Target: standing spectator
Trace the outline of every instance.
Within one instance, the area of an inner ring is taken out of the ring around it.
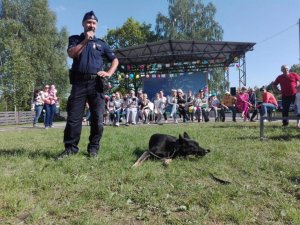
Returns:
[[[56,99],[57,101],[56,93],[54,89],[50,90],[50,89],[49,85],[46,85],[44,89],[43,96],[42,98],[44,102],[45,112],[46,110],[45,121],[45,129],[47,129],[53,126],[53,120],[55,112],[56,106]]]
[[[224,96],[222,100],[220,105],[221,107],[220,113],[221,121],[224,122],[225,120],[225,110],[231,110],[232,112],[232,121],[235,122],[236,122],[236,106],[235,108],[236,98],[233,96],[231,96],[230,92],[226,91]]]
[[[109,120],[109,112],[108,103],[110,99],[111,98],[107,95],[104,95],[105,111],[104,109],[103,118],[103,125],[107,125]]]
[[[122,122],[124,118],[125,121],[127,121],[128,114],[128,110],[126,109],[128,109],[127,104],[128,103],[127,99],[129,98],[129,94],[127,93],[126,92],[123,96],[122,107],[121,105],[122,109],[122,112],[120,118],[120,122]]]
[[[249,102],[252,106],[253,112],[250,119],[251,122],[255,122],[255,120],[254,119],[258,112],[257,111],[257,100],[255,90],[252,88],[250,88],[249,91]]]
[[[287,118],[289,115],[289,108],[292,103],[294,103],[295,99],[296,92],[297,92],[296,88],[300,81],[300,77],[297,73],[291,72],[290,73],[289,68],[286,64],[281,66],[281,72],[284,74],[279,75],[275,80],[273,83],[273,88],[277,91],[281,93],[282,97],[282,108],[283,126],[288,126],[289,122]],[[280,90],[278,89],[278,85],[280,85]]]
[[[191,90],[188,92],[186,109],[187,111],[188,117],[193,123],[194,119],[194,104],[195,96],[194,96],[192,91]]]
[[[114,124],[115,126],[119,126],[121,113],[122,113],[122,109],[123,99],[122,100],[120,92],[116,92],[115,94],[115,98],[113,102],[114,104],[115,110],[115,114],[114,118],[115,118]]]
[[[295,112],[297,116],[297,128],[299,128],[300,130],[300,85],[297,86],[297,91],[295,99]]]
[[[141,107],[141,103],[143,100],[143,91],[141,90],[139,90],[137,94],[138,103],[137,114],[137,123],[139,120],[143,121],[143,117],[141,109],[140,105]]]
[[[262,94],[262,102],[259,106],[258,104],[258,108],[260,108],[260,113],[261,117],[265,117],[266,118],[268,114],[268,111],[276,109],[278,106],[277,100],[276,99],[273,94],[267,91],[265,87],[262,87],[260,90],[260,91]],[[267,119],[263,120],[266,121],[266,120]]]
[[[51,100],[50,109],[50,114],[49,127],[53,127],[54,116],[57,112],[57,106],[58,102],[57,91],[55,85],[51,85],[49,91],[49,96]]]
[[[96,157],[100,148],[100,142],[103,132],[103,116],[105,108],[104,89],[104,78],[112,76],[118,65],[118,60],[106,42],[95,37],[98,19],[92,10],[84,15],[82,22],[84,32],[79,35],[70,36],[67,51],[69,57],[73,59],[72,68],[70,72],[70,81],[72,85],[71,93],[68,99],[67,108],[68,117],[64,133],[64,139],[65,151],[61,153],[58,159],[60,159],[71,154],[76,154],[79,150],[78,145],[80,138],[82,127],[82,118],[86,101],[88,101],[91,114],[91,121],[89,143],[87,147],[87,151],[90,157]],[[103,70],[103,57],[105,57],[111,64],[107,72]]]
[[[174,123],[178,123],[177,118],[177,111],[178,107],[177,100],[177,91],[176,89],[172,89],[171,92],[171,96],[169,96],[168,100],[168,104],[171,105],[172,108],[171,109],[170,117],[173,118]]]
[[[34,106],[35,114],[33,122],[33,127],[37,127],[38,120],[40,116],[44,106],[44,102],[42,98],[43,92],[44,91],[37,91],[39,90],[35,91],[34,98]]]
[[[183,123],[184,123],[188,120],[187,115],[186,106],[186,102],[187,102],[184,96],[183,90],[179,89],[177,91],[177,97],[178,111],[180,115],[181,117],[182,115]]]
[[[138,114],[137,116],[138,110],[138,99],[135,95],[135,91],[133,90],[131,90],[129,95],[126,101],[127,108],[127,112],[126,125],[128,126],[130,123],[134,125],[137,123],[138,119]]]
[[[109,125],[112,125],[110,126],[114,125],[115,117],[115,107],[114,102],[115,98],[115,94],[113,93],[111,97],[110,99],[109,97],[107,104],[109,121]]]
[[[245,122],[248,118],[249,113],[248,115],[249,107],[252,105],[249,102],[249,94],[247,92],[247,88],[243,86],[238,94],[237,98],[236,107],[239,112],[241,112],[241,116]]]
[[[168,104],[167,99],[164,95],[164,94],[163,90],[161,90],[159,91],[161,104],[160,105],[161,112],[164,118],[166,124],[168,122],[167,117],[166,109],[167,105]]]
[[[154,106],[154,117],[155,123],[159,123],[162,117],[161,105],[162,103],[160,96],[160,93],[156,93],[155,98],[153,102]]]

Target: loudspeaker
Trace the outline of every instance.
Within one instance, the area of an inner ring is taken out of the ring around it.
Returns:
[[[232,96],[236,96],[236,87],[230,87],[230,93]]]

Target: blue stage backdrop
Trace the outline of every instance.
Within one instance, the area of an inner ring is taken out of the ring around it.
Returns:
[[[196,72],[194,73],[189,73],[173,74],[175,75],[169,74],[163,75],[162,74],[160,78],[152,76],[151,74],[149,78],[144,78],[143,83],[144,90],[148,95],[150,100],[154,100],[155,94],[161,90],[163,90],[165,95],[166,96],[171,94],[171,89],[182,89],[185,94],[187,94],[189,90],[193,90],[193,94],[197,93],[200,89],[204,89],[206,85],[206,75],[202,72]]]

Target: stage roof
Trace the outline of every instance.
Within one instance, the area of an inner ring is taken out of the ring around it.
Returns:
[[[255,43],[241,42],[211,41],[190,41],[169,40],[165,41],[161,41],[130,47],[115,50],[114,52],[118,58],[121,66],[132,65],[170,64],[192,62],[200,67],[206,68],[209,67],[227,67],[236,62],[241,58],[245,57],[245,53],[252,50]]]

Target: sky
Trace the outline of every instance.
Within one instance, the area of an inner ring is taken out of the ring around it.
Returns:
[[[213,3],[217,10],[215,20],[220,24],[224,31],[223,37],[223,41],[246,42],[251,42],[256,43],[253,50],[246,53],[246,87],[259,87],[271,83],[280,73],[280,67],[284,64],[291,66],[295,64],[299,64],[300,56],[300,30],[299,26],[300,12],[300,0],[201,0],[205,5],[209,2]],[[96,34],[99,37],[106,35],[107,29],[115,29],[121,27],[126,21],[130,17],[141,23],[152,24],[152,29],[155,30],[155,21],[158,13],[168,16],[168,0],[109,0],[49,0],[49,7],[57,15],[57,28],[66,27],[70,35],[76,34],[80,34],[83,30],[81,23],[84,14],[89,11],[93,10],[98,18],[99,22]],[[229,75],[230,87],[239,87],[239,73],[236,67],[234,66],[229,68]]]

